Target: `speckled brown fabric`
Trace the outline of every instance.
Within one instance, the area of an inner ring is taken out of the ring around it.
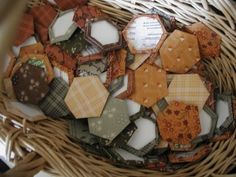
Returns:
[[[20,102],[31,104],[38,104],[46,95],[49,89],[47,81],[46,72],[45,74],[44,69],[28,64],[23,64],[16,72],[13,77],[12,79],[14,91],[15,91],[16,97]]]

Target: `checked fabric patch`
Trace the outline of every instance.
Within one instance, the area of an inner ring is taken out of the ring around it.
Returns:
[[[69,89],[69,87],[68,85],[63,79],[59,78],[55,78],[51,83],[49,92],[45,98],[40,102],[39,106],[45,114],[51,117],[55,117],[55,118],[67,116],[70,112],[67,107],[64,101],[64,99]]]

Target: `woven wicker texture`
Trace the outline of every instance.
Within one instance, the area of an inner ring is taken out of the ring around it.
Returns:
[[[189,167],[179,170],[173,174],[141,169],[124,169],[113,166],[104,159],[84,152],[79,145],[75,144],[68,139],[69,135],[68,124],[62,120],[47,119],[36,123],[32,123],[7,112],[3,103],[3,98],[6,97],[4,91],[0,98],[0,113],[7,117],[0,122],[0,141],[6,145],[6,155],[9,160],[16,163],[32,151],[39,155],[34,154],[35,167],[40,164],[38,168],[42,168],[41,164],[37,161],[42,158],[45,160],[44,170],[57,176],[70,177],[94,177],[121,177],[125,176],[134,177],[158,177],[162,176],[177,177],[187,177],[191,176],[204,177],[212,176],[213,177],[225,177],[236,176],[236,174],[225,175],[236,166],[236,131],[228,140],[210,144],[213,150],[207,158]],[[181,23],[187,25],[199,21],[204,23],[222,37],[221,56],[215,59],[204,61],[208,69],[209,75],[221,91],[236,91],[236,34],[235,30],[236,16],[236,8],[232,1],[228,0],[157,0],[148,2],[145,0],[90,0],[90,5],[98,6],[104,12],[108,14],[121,24],[125,24],[132,18],[132,14],[145,13],[149,9],[154,8],[165,14],[174,16]],[[39,0],[30,0],[28,5],[31,7],[43,2]],[[15,153],[14,159],[10,158],[13,152]]]

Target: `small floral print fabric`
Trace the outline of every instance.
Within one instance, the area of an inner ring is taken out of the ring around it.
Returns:
[[[100,10],[95,7],[91,6],[81,6],[83,7],[79,6],[81,7],[77,8],[76,13],[75,11],[74,19],[73,19],[79,27],[80,29],[84,29],[85,25],[87,20],[100,17],[105,15],[100,11]]]
[[[73,59],[69,54],[62,50],[59,46],[53,45],[47,45],[45,49],[45,53],[48,55],[49,59],[50,60],[55,61],[60,64],[63,65],[69,69],[75,70],[76,68],[76,60]]]
[[[163,139],[171,143],[180,144],[190,144],[193,139],[201,132],[201,129],[199,117],[198,107],[193,105],[187,105],[181,102],[174,101],[169,104],[169,105],[163,112],[158,115],[157,120],[161,136]]]
[[[49,89],[47,81],[47,76],[43,69],[32,65],[30,64],[23,64],[16,72],[12,78],[13,86],[16,96],[16,97],[19,101],[23,103],[34,104],[38,104],[46,95]]]
[[[186,31],[195,35],[198,39],[200,52],[202,57],[204,58],[215,57],[219,56],[220,52],[221,37],[215,32],[202,23],[200,22],[198,22],[186,27]]]

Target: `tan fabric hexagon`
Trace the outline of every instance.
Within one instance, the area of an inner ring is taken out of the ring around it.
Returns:
[[[161,136],[163,139],[169,142],[177,144],[190,144],[193,139],[198,136],[198,135],[201,131],[201,129],[199,117],[198,107],[193,105],[187,105],[181,102],[174,101],[169,104],[169,105],[163,112],[158,115],[157,120],[158,125]]]
[[[99,117],[101,114],[106,103],[109,93],[105,88],[97,76],[90,76],[86,77],[78,77],[74,79],[69,90],[65,99],[65,101],[68,107],[73,114],[76,118],[82,118]]]
[[[160,54],[162,63],[162,65],[166,71],[168,71],[176,73],[185,73],[191,69],[200,59],[200,56],[198,44],[197,37],[191,34],[186,33],[178,30],[175,30],[165,41],[162,46],[160,50]]]
[[[159,100],[164,97],[168,95],[167,87],[166,72],[156,66],[147,64],[145,63],[139,68],[135,71],[135,90],[131,96],[130,97],[132,100],[147,107],[151,107],[152,106]]]
[[[199,111],[201,111],[204,105],[210,94],[209,93],[209,92],[198,74],[183,74],[185,75],[177,74],[179,75],[175,75],[168,88],[169,95],[166,98],[167,101],[179,101],[183,102],[187,104],[196,105],[198,106]]]
[[[201,56],[204,58],[214,57],[218,57],[220,55],[220,51],[221,37],[216,33],[209,28],[207,26],[200,22],[198,22],[186,27],[186,31],[191,33],[197,36],[198,39]]]

